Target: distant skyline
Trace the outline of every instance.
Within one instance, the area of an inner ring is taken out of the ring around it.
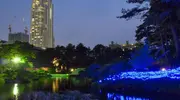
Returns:
[[[93,47],[97,44],[101,44],[108,45],[112,41],[122,44],[128,39],[130,43],[135,42],[135,31],[137,26],[141,23],[139,19],[134,19],[127,21],[123,19],[117,19],[116,16],[121,15],[121,9],[124,8],[128,8],[132,6],[133,5],[130,5],[125,2],[127,0],[53,0],[54,8],[54,26],[55,44],[58,45],[66,45],[69,43],[75,44],[75,45],[81,42],[82,43],[87,46]],[[20,32],[24,31],[25,24],[30,30],[31,4],[32,0],[2,0],[0,4],[0,10],[1,14],[0,19],[0,39],[8,40],[8,25],[12,23],[12,32]],[[23,17],[25,21],[25,23],[23,23],[23,22]]]

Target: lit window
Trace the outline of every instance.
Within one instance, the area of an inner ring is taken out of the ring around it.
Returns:
[[[39,5],[40,2],[37,0],[36,3],[36,5]]]
[[[45,2],[46,5],[48,5],[48,2]]]
[[[50,8],[50,14],[49,12],[50,15],[50,19],[52,19],[52,8]]]

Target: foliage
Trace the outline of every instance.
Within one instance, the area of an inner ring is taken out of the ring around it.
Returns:
[[[121,60],[130,57],[129,52],[130,54],[131,50],[127,50],[123,51],[121,47],[115,48],[111,48],[107,46],[105,46],[101,44],[96,45],[95,47],[91,49],[91,48],[85,46],[81,43],[77,45],[76,46],[72,44],[68,44],[66,47],[62,46],[58,46],[55,48],[47,48],[49,49],[39,51],[37,54],[36,60],[34,62],[36,67],[46,67],[50,66],[52,68],[61,68],[61,66],[67,67],[67,71],[70,68],[86,67],[94,63],[98,64],[103,65],[120,61]],[[52,62],[54,58],[57,58],[58,60],[59,66],[53,66]],[[135,45],[139,46],[141,45],[137,44]]]
[[[140,50],[134,51],[136,52],[132,54],[131,60],[129,60],[129,62],[133,68],[133,69],[142,70],[150,66],[152,66],[153,62],[154,64],[154,59],[153,58],[149,53],[149,48],[147,44],[146,45],[139,49]]]
[[[97,78],[99,73],[98,74],[98,69],[102,68],[100,67],[102,66],[95,64],[93,64],[89,66],[85,71],[86,76],[92,78]]]
[[[28,43],[16,42],[14,44],[10,44],[2,45],[0,49],[0,58],[6,59],[6,60],[10,61],[14,58],[17,57],[21,57],[19,58],[23,59],[23,61],[28,63],[30,60],[35,58],[35,53],[33,51],[33,46],[29,45]]]
[[[178,32],[180,31],[178,27],[180,26],[179,23],[179,12],[180,2],[177,0],[127,0],[128,3],[137,4],[139,5],[131,9],[123,9],[122,11],[123,15],[118,17],[119,18],[131,19],[133,17],[140,15],[143,20],[143,23],[137,27],[136,34],[136,38],[139,42],[139,40],[148,39],[148,43],[150,46],[153,54],[154,51],[154,56],[159,57],[163,56],[166,57],[166,63],[169,57],[170,58],[175,59],[173,58],[179,59],[180,53],[179,33]],[[147,4],[148,4],[148,6],[144,5]],[[175,47],[175,52],[174,50]]]

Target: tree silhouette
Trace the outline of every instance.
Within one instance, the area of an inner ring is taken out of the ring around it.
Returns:
[[[118,16],[118,18],[122,18],[129,19],[135,16],[140,15],[143,20],[143,24],[141,24],[138,28],[136,32],[136,36],[137,40],[141,40],[145,38],[147,38],[149,42],[149,45],[151,45],[158,48],[155,49],[161,49],[163,53],[162,52],[162,56],[167,51],[175,52],[171,49],[173,44],[175,51],[176,49],[175,53],[170,53],[173,58],[175,54],[176,55],[176,59],[180,59],[180,51],[179,34],[178,32],[180,31],[178,27],[180,26],[179,23],[179,14],[180,2],[177,0],[149,0],[151,1],[145,0],[127,0],[128,3],[136,4],[140,4],[139,5],[131,9],[123,9],[122,11],[123,15],[122,16]],[[149,3],[150,6],[145,6],[144,7],[145,3]]]

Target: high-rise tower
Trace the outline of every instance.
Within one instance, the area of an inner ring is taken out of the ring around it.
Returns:
[[[33,1],[32,4],[31,18],[31,22],[30,39],[30,43],[35,46],[37,47],[46,48],[52,48],[54,47],[54,43],[53,26],[53,7],[52,0],[31,0]]]

